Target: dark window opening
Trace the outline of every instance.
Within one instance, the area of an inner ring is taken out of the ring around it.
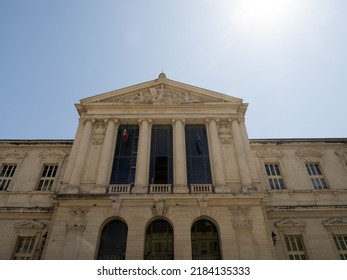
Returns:
[[[137,158],[138,141],[139,133],[139,127],[136,125],[126,126],[128,125],[121,125],[118,132],[117,141],[112,171],[110,183],[113,184],[133,184],[135,179],[136,164]]]

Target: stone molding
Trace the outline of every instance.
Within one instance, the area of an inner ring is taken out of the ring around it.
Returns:
[[[65,152],[58,150],[47,150],[40,153],[40,157],[43,163],[55,163],[57,164],[63,161],[65,158],[67,154]]]
[[[205,196],[201,199],[196,200],[198,201],[199,210],[200,212],[200,216],[207,216],[208,200]]]
[[[297,156],[302,157],[322,157],[323,155],[323,154],[320,150],[313,148],[305,148],[301,149],[296,152]]]
[[[165,215],[167,211],[166,203],[165,199],[155,199],[154,202],[154,204],[152,208],[153,215],[165,216]]]
[[[279,159],[283,158],[284,154],[285,153],[277,149],[270,148],[266,148],[261,150],[260,149],[257,153],[257,156],[260,158],[274,158]]]
[[[10,151],[5,151],[1,153],[0,154],[0,160],[4,162],[5,163],[18,163],[22,161],[26,156],[27,158],[27,153],[23,152],[24,151],[12,150],[8,150]]]
[[[77,207],[79,208],[74,208],[70,210],[70,220],[66,222],[66,230],[70,230],[83,231],[85,228],[87,223],[86,220],[86,216],[87,210],[84,208]]]
[[[333,234],[346,234],[347,228],[347,217],[335,217],[325,221],[322,223],[323,225],[327,230],[328,231]]]
[[[305,229],[306,224],[303,221],[295,219],[289,218],[285,218],[287,219],[283,219],[277,222],[275,222],[275,226],[279,229],[279,231],[285,234],[299,235],[303,233]]]
[[[230,207],[229,210],[231,213],[233,218],[232,220],[233,226],[236,230],[237,229],[251,228],[252,224],[250,219],[249,221],[249,217],[250,207],[243,206],[245,207],[239,206],[235,206],[237,207]]]

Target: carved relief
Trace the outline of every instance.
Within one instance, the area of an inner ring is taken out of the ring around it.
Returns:
[[[251,222],[249,219],[249,214],[250,208],[248,207],[242,207],[238,206],[236,207],[230,207],[230,210],[232,214],[233,218],[233,224],[234,228],[238,228],[251,227]]]
[[[313,148],[303,148],[303,149],[298,150],[296,154],[300,157],[322,157],[323,154],[322,153],[320,150]]]
[[[97,121],[94,126],[94,129],[92,137],[92,143],[95,145],[101,145],[103,142],[105,134],[105,122],[103,121]]]
[[[269,148],[264,148],[266,149],[259,150],[257,153],[258,157],[265,158],[282,158],[284,155],[285,154],[281,151],[277,149]]]
[[[152,211],[154,215],[158,215],[163,216],[166,214],[167,208],[165,205],[166,204],[165,199],[156,199],[158,200],[154,200],[154,204],[152,208]]]
[[[230,144],[231,142],[232,135],[227,121],[221,121],[219,124],[219,138],[223,144]]]
[[[13,150],[11,151],[7,151],[0,153],[0,160],[2,160],[7,163],[16,163],[24,159],[27,155],[26,153],[22,151]]]
[[[121,206],[122,201],[117,197],[112,197],[109,199],[112,199],[112,214],[116,216],[119,216],[119,213]]]
[[[66,224],[66,229],[69,230],[84,230],[86,226],[86,213],[87,213],[86,209],[82,208],[75,208],[71,210],[70,215],[70,219]]]
[[[207,215],[208,200],[205,196],[201,199],[198,199],[198,201],[200,213],[201,216],[206,215]]]
[[[43,162],[50,163],[59,163],[63,161],[66,156],[66,153],[62,151],[58,150],[48,150],[40,153],[40,156]]]

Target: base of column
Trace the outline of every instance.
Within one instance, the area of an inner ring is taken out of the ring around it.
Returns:
[[[229,188],[225,185],[218,185],[220,186],[215,186],[214,191],[216,193],[230,193],[230,188]]]
[[[189,190],[187,186],[180,185],[178,186],[174,186],[173,191],[173,193],[177,193],[182,194],[189,193]]]
[[[62,193],[67,194],[76,194],[80,193],[80,189],[79,186],[74,185],[70,185],[66,187],[65,187],[62,192]]]
[[[258,188],[255,186],[250,184],[248,185],[243,185],[242,188],[242,193],[256,193],[258,192]]]
[[[132,190],[132,193],[144,194],[148,193],[148,186],[136,186],[136,184]]]
[[[88,192],[91,194],[105,194],[106,192],[106,187],[104,186],[99,185],[94,187]]]

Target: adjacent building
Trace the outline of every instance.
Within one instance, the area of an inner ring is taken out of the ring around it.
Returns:
[[[347,259],[347,139],[248,139],[244,116],[248,105],[241,99],[171,80],[162,73],[155,80],[83,99],[76,106],[80,118],[75,140],[0,140],[0,259],[43,259],[47,260],[76,259],[113,259],[117,260],[168,259],[186,260],[253,259]]]

